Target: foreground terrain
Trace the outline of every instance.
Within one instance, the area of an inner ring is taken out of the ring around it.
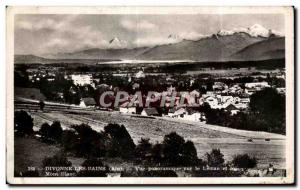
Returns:
[[[31,112],[31,114],[34,119],[35,130],[38,130],[42,123],[46,122],[50,123],[56,120],[60,121],[64,129],[69,128],[71,125],[85,123],[91,126],[94,130],[101,131],[106,124],[111,123],[123,124],[130,134],[136,144],[142,138],[149,138],[153,142],[159,142],[163,140],[163,136],[174,131],[186,139],[193,141],[197,149],[198,157],[200,158],[204,158],[205,153],[210,151],[213,148],[218,148],[223,152],[225,160],[231,160],[234,155],[247,153],[258,158],[258,168],[267,168],[269,164],[273,164],[275,168],[285,168],[285,136],[271,133],[250,131],[239,130],[204,124],[206,123],[194,122],[190,122],[159,117],[139,117],[135,115],[124,115],[117,112],[95,111],[87,111],[81,110],[73,111],[42,112]]]

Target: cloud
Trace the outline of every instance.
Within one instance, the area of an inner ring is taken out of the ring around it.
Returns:
[[[75,14],[70,15],[64,14],[18,14],[15,18],[15,52],[19,54],[35,54],[65,52],[71,52],[91,48],[117,48],[124,47],[133,48],[139,46],[150,46],[175,43],[184,39],[189,40],[196,40],[207,37],[207,34],[215,34],[223,28],[234,31],[243,29],[248,31],[248,27],[252,26],[253,24],[258,23],[264,26],[268,29],[272,29],[272,33],[277,33],[274,29],[284,33],[284,18],[279,15],[247,15],[243,14],[238,16],[226,15],[176,15],[121,15],[107,15],[101,14],[97,15]],[[112,44],[108,42],[113,38],[118,38],[118,40]],[[233,18],[236,22],[231,22]]]
[[[142,20],[135,22],[131,20],[124,19],[120,21],[120,25],[127,30],[131,31],[148,30],[152,30],[157,28],[158,27],[154,24],[146,20]]]
[[[76,19],[76,16],[67,16],[62,19],[57,20],[53,18],[36,18],[36,17],[32,19],[28,18],[24,19],[20,18],[16,20],[15,24],[16,30],[21,30],[30,34],[34,41],[39,42],[35,35],[42,35],[42,39],[43,43],[41,43],[37,46],[32,47],[36,54],[56,53],[61,52],[70,52],[80,50],[87,48],[105,48],[109,46],[109,43],[103,39],[103,34],[99,31],[88,25],[77,25],[74,27]],[[26,40],[22,39],[25,44]]]
[[[208,37],[210,35],[204,35],[200,33],[194,31],[191,31],[187,32],[183,32],[176,34],[168,34],[170,35],[165,37],[157,36],[154,37],[148,36],[136,38],[133,42],[133,46],[134,45],[138,47],[151,46],[160,45],[177,43],[185,39],[186,40],[198,40],[202,38]]]
[[[138,38],[133,41],[133,44],[138,47],[151,46],[167,44],[171,44],[176,43],[181,41],[181,39],[177,38],[158,37],[145,37],[143,38]]]
[[[50,18],[32,19],[17,19],[15,23],[16,30],[17,29],[22,29],[27,30],[36,31],[44,29],[56,30],[62,28],[64,28],[64,26],[69,25],[75,18],[75,16],[68,16],[64,18],[66,19],[61,20],[57,20]]]
[[[202,38],[208,37],[210,35],[205,35],[194,31],[191,31],[187,32],[183,32],[177,35],[180,37],[180,38],[188,40],[198,40]]]

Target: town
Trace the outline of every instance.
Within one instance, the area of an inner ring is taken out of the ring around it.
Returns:
[[[240,112],[245,113],[249,112],[250,97],[257,92],[261,91],[266,88],[274,89],[279,95],[285,95],[285,74],[284,69],[277,69],[269,71],[244,68],[238,69],[238,74],[234,73],[229,76],[227,71],[225,76],[219,71],[217,75],[210,72],[217,71],[213,68],[206,69],[210,74],[199,73],[195,74],[161,73],[150,73],[144,72],[145,68],[142,67],[134,72],[128,70],[126,75],[121,75],[114,71],[99,72],[85,71],[78,72],[66,67],[40,65],[36,67],[32,67],[25,70],[21,65],[15,72],[15,77],[16,89],[15,96],[42,101],[66,104],[84,108],[92,108],[109,111],[117,111],[123,114],[134,114],[144,116],[150,116],[165,117],[200,122],[206,122],[207,113],[202,108],[207,105],[214,110],[221,110],[232,116]],[[243,72],[247,72],[247,76],[243,75]],[[17,85],[18,81],[21,85]]]

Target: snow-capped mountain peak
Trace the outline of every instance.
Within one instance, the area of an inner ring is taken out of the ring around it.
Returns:
[[[270,30],[258,24],[254,24],[254,25],[248,28],[248,34],[249,34],[254,37],[262,36],[263,37],[269,37],[270,35]]]
[[[222,36],[231,35],[235,33],[234,31],[221,29],[217,34]]]
[[[181,37],[179,35],[175,34],[170,34],[168,37],[168,39],[181,40]]]
[[[126,48],[127,46],[127,42],[123,40],[118,39],[120,38],[115,37],[109,41],[109,47],[115,49],[122,48]]]
[[[272,35],[278,36],[282,36],[283,35],[278,32],[270,29],[267,29],[264,27],[258,24],[255,24],[248,28],[235,28],[232,30],[223,30],[225,29],[220,30],[217,34],[221,36],[232,35],[235,33],[238,33],[243,32],[248,34],[253,37],[270,37]]]

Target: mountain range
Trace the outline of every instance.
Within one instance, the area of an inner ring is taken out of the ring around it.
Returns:
[[[222,30],[215,34],[198,39],[192,40],[182,39],[178,36],[171,34],[166,37],[169,38],[176,38],[176,42],[148,47],[126,48],[126,42],[117,38],[110,39],[111,48],[104,49],[96,48],[77,51],[70,53],[62,53],[46,55],[40,57],[25,55],[15,55],[15,63],[25,62],[32,62],[30,61],[46,63],[47,61],[43,58],[54,59],[98,59],[143,60],[190,60],[203,62],[222,61],[251,61],[271,59],[279,59],[285,57],[285,38],[276,32],[265,28],[259,25],[253,25],[252,27],[245,29],[233,29],[232,31]]]

